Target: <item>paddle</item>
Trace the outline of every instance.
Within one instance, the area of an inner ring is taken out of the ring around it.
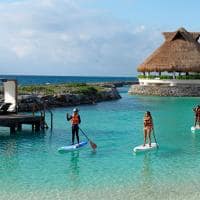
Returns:
[[[152,130],[153,135],[156,145],[156,146],[158,150],[159,146],[156,139],[154,129],[153,127],[153,132]]]
[[[87,139],[89,141],[90,145],[94,151],[97,147],[97,145],[88,138],[88,137],[80,127],[79,128],[79,129],[82,133]]]
[[[152,133],[156,144],[157,150],[159,147],[159,146],[156,139],[155,134],[154,127],[153,118],[152,120],[153,128],[152,129]]]

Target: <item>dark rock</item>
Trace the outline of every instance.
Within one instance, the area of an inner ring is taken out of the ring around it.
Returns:
[[[19,96],[18,106],[18,110],[21,111],[26,111],[41,110],[45,108],[50,108],[68,106],[74,106],[86,104],[94,104],[97,102],[107,101],[120,99],[121,97],[119,93],[115,87],[110,87],[112,88],[104,88],[104,90],[91,95],[81,94],[66,94],[46,95],[23,95]]]
[[[196,85],[192,85],[174,86],[150,86],[138,85],[134,85],[130,88],[129,93],[132,94],[142,95],[151,96],[167,96],[184,97],[199,97],[200,95],[200,86]]]
[[[122,87],[126,85],[132,85],[139,84],[139,82],[137,81],[117,81],[115,82],[106,82],[94,83],[90,83],[90,85],[92,85],[101,86],[105,88],[109,88]]]

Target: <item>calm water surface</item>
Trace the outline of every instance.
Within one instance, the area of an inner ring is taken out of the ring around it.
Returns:
[[[199,189],[200,183],[200,135],[191,133],[190,128],[193,122],[193,117],[192,108],[199,103],[199,98],[150,97],[128,96],[126,87],[121,89],[122,100],[106,102],[91,106],[80,106],[82,121],[81,127],[98,146],[97,153],[92,152],[89,146],[81,151],[63,154],[57,153],[57,148],[70,143],[70,125],[65,120],[65,116],[66,112],[70,112],[72,108],[63,108],[53,110],[54,114],[54,128],[53,132],[47,131],[46,133],[32,134],[27,127],[24,132],[15,136],[8,136],[8,129],[1,129],[0,144],[0,199],[102,199],[199,199],[200,195]],[[157,151],[135,155],[132,152],[133,147],[142,143],[143,138],[142,127],[142,121],[143,115],[146,110],[151,110],[154,120],[156,136],[161,148]]]
[[[106,77],[90,76],[86,77],[88,76],[41,76],[23,75],[0,75],[0,78],[7,79],[16,79],[20,85],[25,85],[40,84],[44,84],[48,83],[49,84],[68,83],[85,83],[104,82],[125,81],[137,81],[137,78],[135,77]]]

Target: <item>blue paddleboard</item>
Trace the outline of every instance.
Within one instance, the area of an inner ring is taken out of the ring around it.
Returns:
[[[83,148],[87,145],[87,141],[83,141],[78,144],[73,145],[65,146],[58,148],[58,151],[61,152],[68,152],[75,151],[79,150]]]

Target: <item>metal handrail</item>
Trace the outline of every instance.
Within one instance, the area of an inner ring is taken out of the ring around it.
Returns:
[[[43,101],[43,110],[42,110],[40,105],[36,102],[34,102],[33,111],[33,116],[35,113],[35,106],[39,106],[37,107],[39,111],[40,109],[41,116],[45,117],[44,118],[44,123],[47,123],[45,122],[46,112],[47,110],[50,114],[50,121],[51,127],[50,125],[52,131],[53,129],[53,113],[50,109],[46,107],[46,103],[47,102]],[[46,128],[48,128],[48,125],[46,124]]]
[[[53,128],[53,113],[49,108],[48,111],[50,113],[51,121],[51,131]]]
[[[44,112],[45,114],[47,110],[50,114],[51,126],[51,131],[53,128],[53,113],[50,109],[46,107],[46,103],[47,102],[43,101],[44,108]]]

